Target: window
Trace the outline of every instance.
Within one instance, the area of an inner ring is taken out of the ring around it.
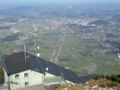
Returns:
[[[25,73],[24,76],[26,79],[28,77],[28,73]]]
[[[29,82],[25,82],[25,86],[28,86],[29,84]]]
[[[18,79],[19,77],[18,73],[16,76],[15,74],[15,79]]]
[[[45,71],[44,73],[44,77],[46,75]]]

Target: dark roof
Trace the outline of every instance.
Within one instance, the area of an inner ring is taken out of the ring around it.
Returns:
[[[42,73],[47,72],[57,76],[61,76],[62,77],[66,80],[68,80],[72,82],[77,83],[81,82],[80,78],[76,75],[77,74],[72,71],[67,69],[65,69],[65,68],[50,62],[41,58],[35,56],[28,53],[26,53],[26,61],[25,58],[25,54],[24,52],[20,52],[9,56],[5,59],[4,66],[5,67],[8,74],[9,75],[10,75],[24,71],[29,69]]]

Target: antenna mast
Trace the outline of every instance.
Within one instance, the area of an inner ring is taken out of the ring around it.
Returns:
[[[38,45],[37,48],[37,56],[40,57],[40,55],[39,51],[40,47]]]
[[[120,65],[120,53],[118,53],[118,60],[119,58],[118,62]]]
[[[24,52],[25,64],[26,62],[26,45],[24,43]]]
[[[36,40],[35,42],[35,38],[34,40],[35,52],[37,53],[35,53],[37,57],[40,57],[40,53],[39,52],[40,48],[41,47],[37,46]]]

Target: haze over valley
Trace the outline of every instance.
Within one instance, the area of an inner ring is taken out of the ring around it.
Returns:
[[[1,5],[0,8],[0,60],[3,60],[4,57],[13,53],[17,52],[24,51],[23,47],[26,45],[26,50],[30,53],[36,55],[36,52],[39,52],[41,57],[48,60],[52,62],[63,66],[74,71],[79,75],[85,74],[120,74],[119,67],[120,69],[120,58],[118,57],[120,52],[120,5],[118,4],[104,4],[99,4],[47,4],[25,5],[7,5],[9,6]],[[38,46],[40,47],[39,51],[35,51]]]

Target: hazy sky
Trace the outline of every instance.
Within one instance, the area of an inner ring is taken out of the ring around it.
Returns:
[[[6,3],[11,2],[17,3],[24,2],[22,3],[28,2],[26,3],[32,2],[36,2],[34,3],[41,2],[45,2],[43,3],[48,2],[46,3],[50,2],[52,3],[55,2],[59,2],[57,3],[63,2],[67,3],[71,2],[75,2],[73,3],[77,2],[81,3],[79,2],[91,2],[89,3],[99,2],[97,3],[102,2],[102,3],[105,2],[109,3],[114,2],[115,3],[120,2],[120,0],[0,0],[0,3],[4,2],[8,2]]]

